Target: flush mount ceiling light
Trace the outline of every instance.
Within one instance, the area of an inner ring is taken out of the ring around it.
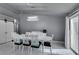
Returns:
[[[39,21],[38,16],[30,16],[29,18],[28,16],[26,20],[29,21],[38,21],[38,19]]]

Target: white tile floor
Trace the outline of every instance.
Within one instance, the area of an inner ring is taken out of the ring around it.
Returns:
[[[60,41],[53,41],[52,46],[53,49],[65,49],[65,45],[64,42]]]
[[[12,43],[6,43],[8,44],[0,45],[0,55],[50,55],[50,51],[49,48],[44,49],[44,50],[43,54],[41,48],[37,49],[33,49],[32,53],[29,47],[29,51],[27,47],[22,51],[20,48],[20,51],[17,47],[16,51],[14,48],[13,50],[13,46]],[[53,42],[54,47],[53,45],[52,51],[52,55],[74,55],[74,54],[70,49],[66,49],[65,50],[64,45],[55,43],[55,45]]]

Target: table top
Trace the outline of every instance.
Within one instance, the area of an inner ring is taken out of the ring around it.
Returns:
[[[43,41],[51,41],[53,38],[49,36],[44,36],[46,37],[38,37],[38,39],[36,40]],[[26,37],[27,39],[32,40],[33,40],[32,37]]]

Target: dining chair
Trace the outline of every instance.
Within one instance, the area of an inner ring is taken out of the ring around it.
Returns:
[[[15,51],[16,49],[21,50],[22,40],[23,39],[17,38],[14,40],[14,47]]]
[[[44,42],[44,46],[46,46],[50,48],[50,52],[52,55],[52,51],[50,42]]]
[[[30,53],[29,49],[30,50],[31,41],[28,39],[23,39],[23,50],[21,51],[25,52],[24,51],[27,52],[28,55]],[[27,50],[28,51],[26,51],[26,50]]]
[[[37,35],[32,35],[31,46],[31,54],[33,51],[33,49],[37,49],[35,51],[39,50],[41,44],[42,43],[38,40]],[[39,53],[38,51],[37,53]]]
[[[48,47],[46,48],[50,51],[50,54],[52,54],[52,42],[52,38],[50,37],[45,37],[46,40],[49,39],[51,39],[51,40],[47,41],[44,41],[43,44],[43,49],[46,50],[45,46],[46,47]],[[50,49],[48,49],[48,48],[49,48]]]

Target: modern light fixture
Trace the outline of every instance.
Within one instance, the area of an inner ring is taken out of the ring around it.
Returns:
[[[28,16],[26,20],[29,21],[38,21],[38,19],[39,21],[38,16],[29,16],[29,18]]]

